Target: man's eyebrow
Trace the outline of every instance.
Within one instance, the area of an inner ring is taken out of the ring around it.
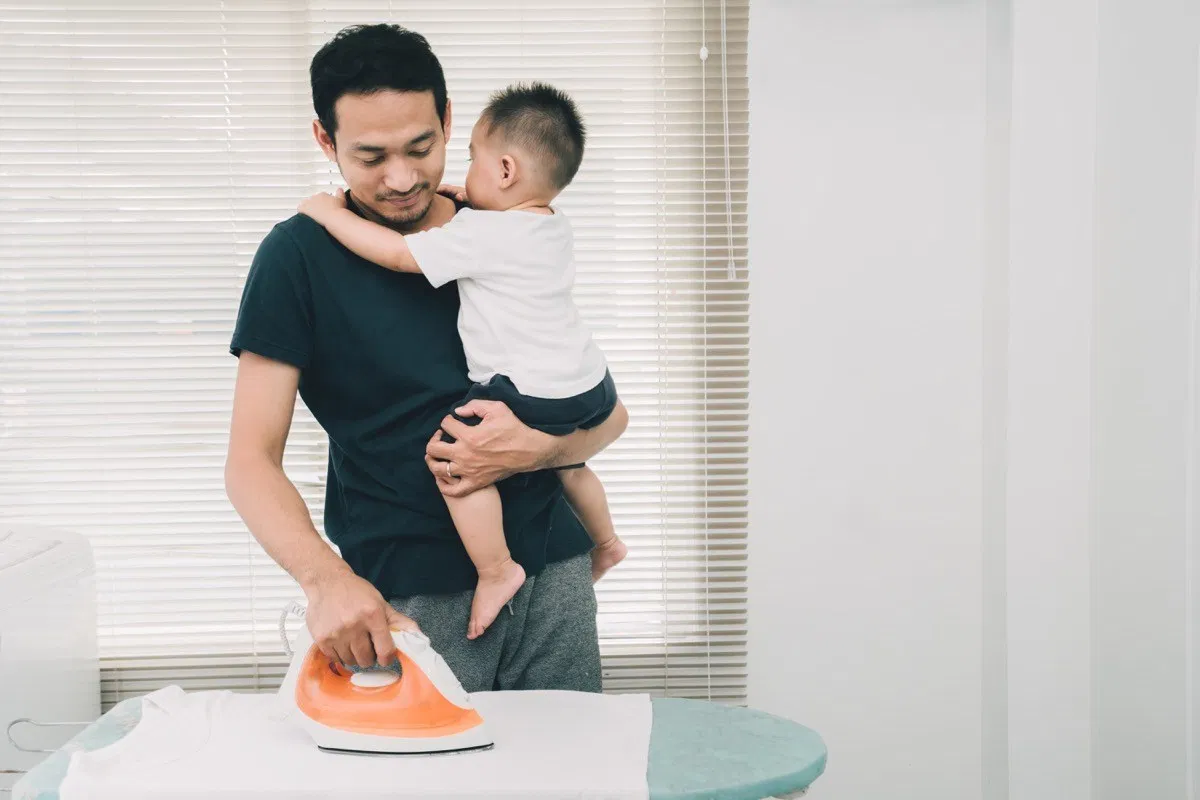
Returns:
[[[435,136],[435,130],[431,128],[411,140],[408,144],[411,146],[422,144],[429,140],[433,139]]]
[[[360,143],[355,143],[352,149],[357,152],[376,154],[386,154],[387,148],[383,146]],[[436,131],[431,128],[415,137],[406,144],[410,147],[423,144],[435,137]]]

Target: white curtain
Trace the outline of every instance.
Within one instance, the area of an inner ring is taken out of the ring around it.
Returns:
[[[573,94],[591,134],[583,168],[561,203],[578,228],[578,301],[607,356],[632,420],[627,435],[593,463],[609,488],[616,525],[632,554],[598,586],[606,689],[742,700],[745,682],[748,321],[745,206],[748,134],[746,74],[747,1],[667,0],[660,2],[301,2],[297,0],[194,0],[184,3],[33,0],[0,6],[0,522],[34,522],[82,531],[92,541],[97,561],[105,703],[173,682],[192,688],[273,689],[284,664],[276,623],[280,609],[300,592],[249,535],[225,497],[222,477],[235,359],[226,352],[246,269],[262,236],[309,192],[337,184],[338,175],[312,142],[307,66],[316,49],[346,24],[392,20],[426,34],[445,67],[456,120],[445,179],[462,182],[468,131],[490,92],[515,80],[548,80]],[[321,429],[298,407],[284,463],[320,526],[326,446]]]

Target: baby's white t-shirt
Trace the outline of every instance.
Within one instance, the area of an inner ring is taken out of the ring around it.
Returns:
[[[582,321],[572,295],[575,273],[573,229],[561,210],[549,215],[523,211],[490,211],[462,209],[445,226],[406,236],[406,241],[420,269],[435,288],[457,279],[461,304],[458,325],[472,382],[484,382],[496,374],[506,375],[523,395],[558,400],[584,393],[601,382],[607,371],[606,359]]]

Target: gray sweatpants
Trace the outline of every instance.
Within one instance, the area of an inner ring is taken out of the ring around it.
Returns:
[[[597,603],[592,583],[590,555],[586,554],[548,565],[539,574],[529,577],[513,598],[510,611],[504,608],[482,637],[470,641],[466,637],[473,590],[449,595],[423,595],[390,600],[392,607],[415,620],[468,692],[496,690],[567,690],[600,692],[602,688],[596,620]]]

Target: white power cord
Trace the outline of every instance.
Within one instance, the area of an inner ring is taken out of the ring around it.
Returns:
[[[303,620],[306,613],[306,606],[298,601],[290,601],[284,608],[280,615],[278,626],[281,641],[284,649],[289,658],[293,655],[286,629],[286,622],[289,615],[293,615]]]

